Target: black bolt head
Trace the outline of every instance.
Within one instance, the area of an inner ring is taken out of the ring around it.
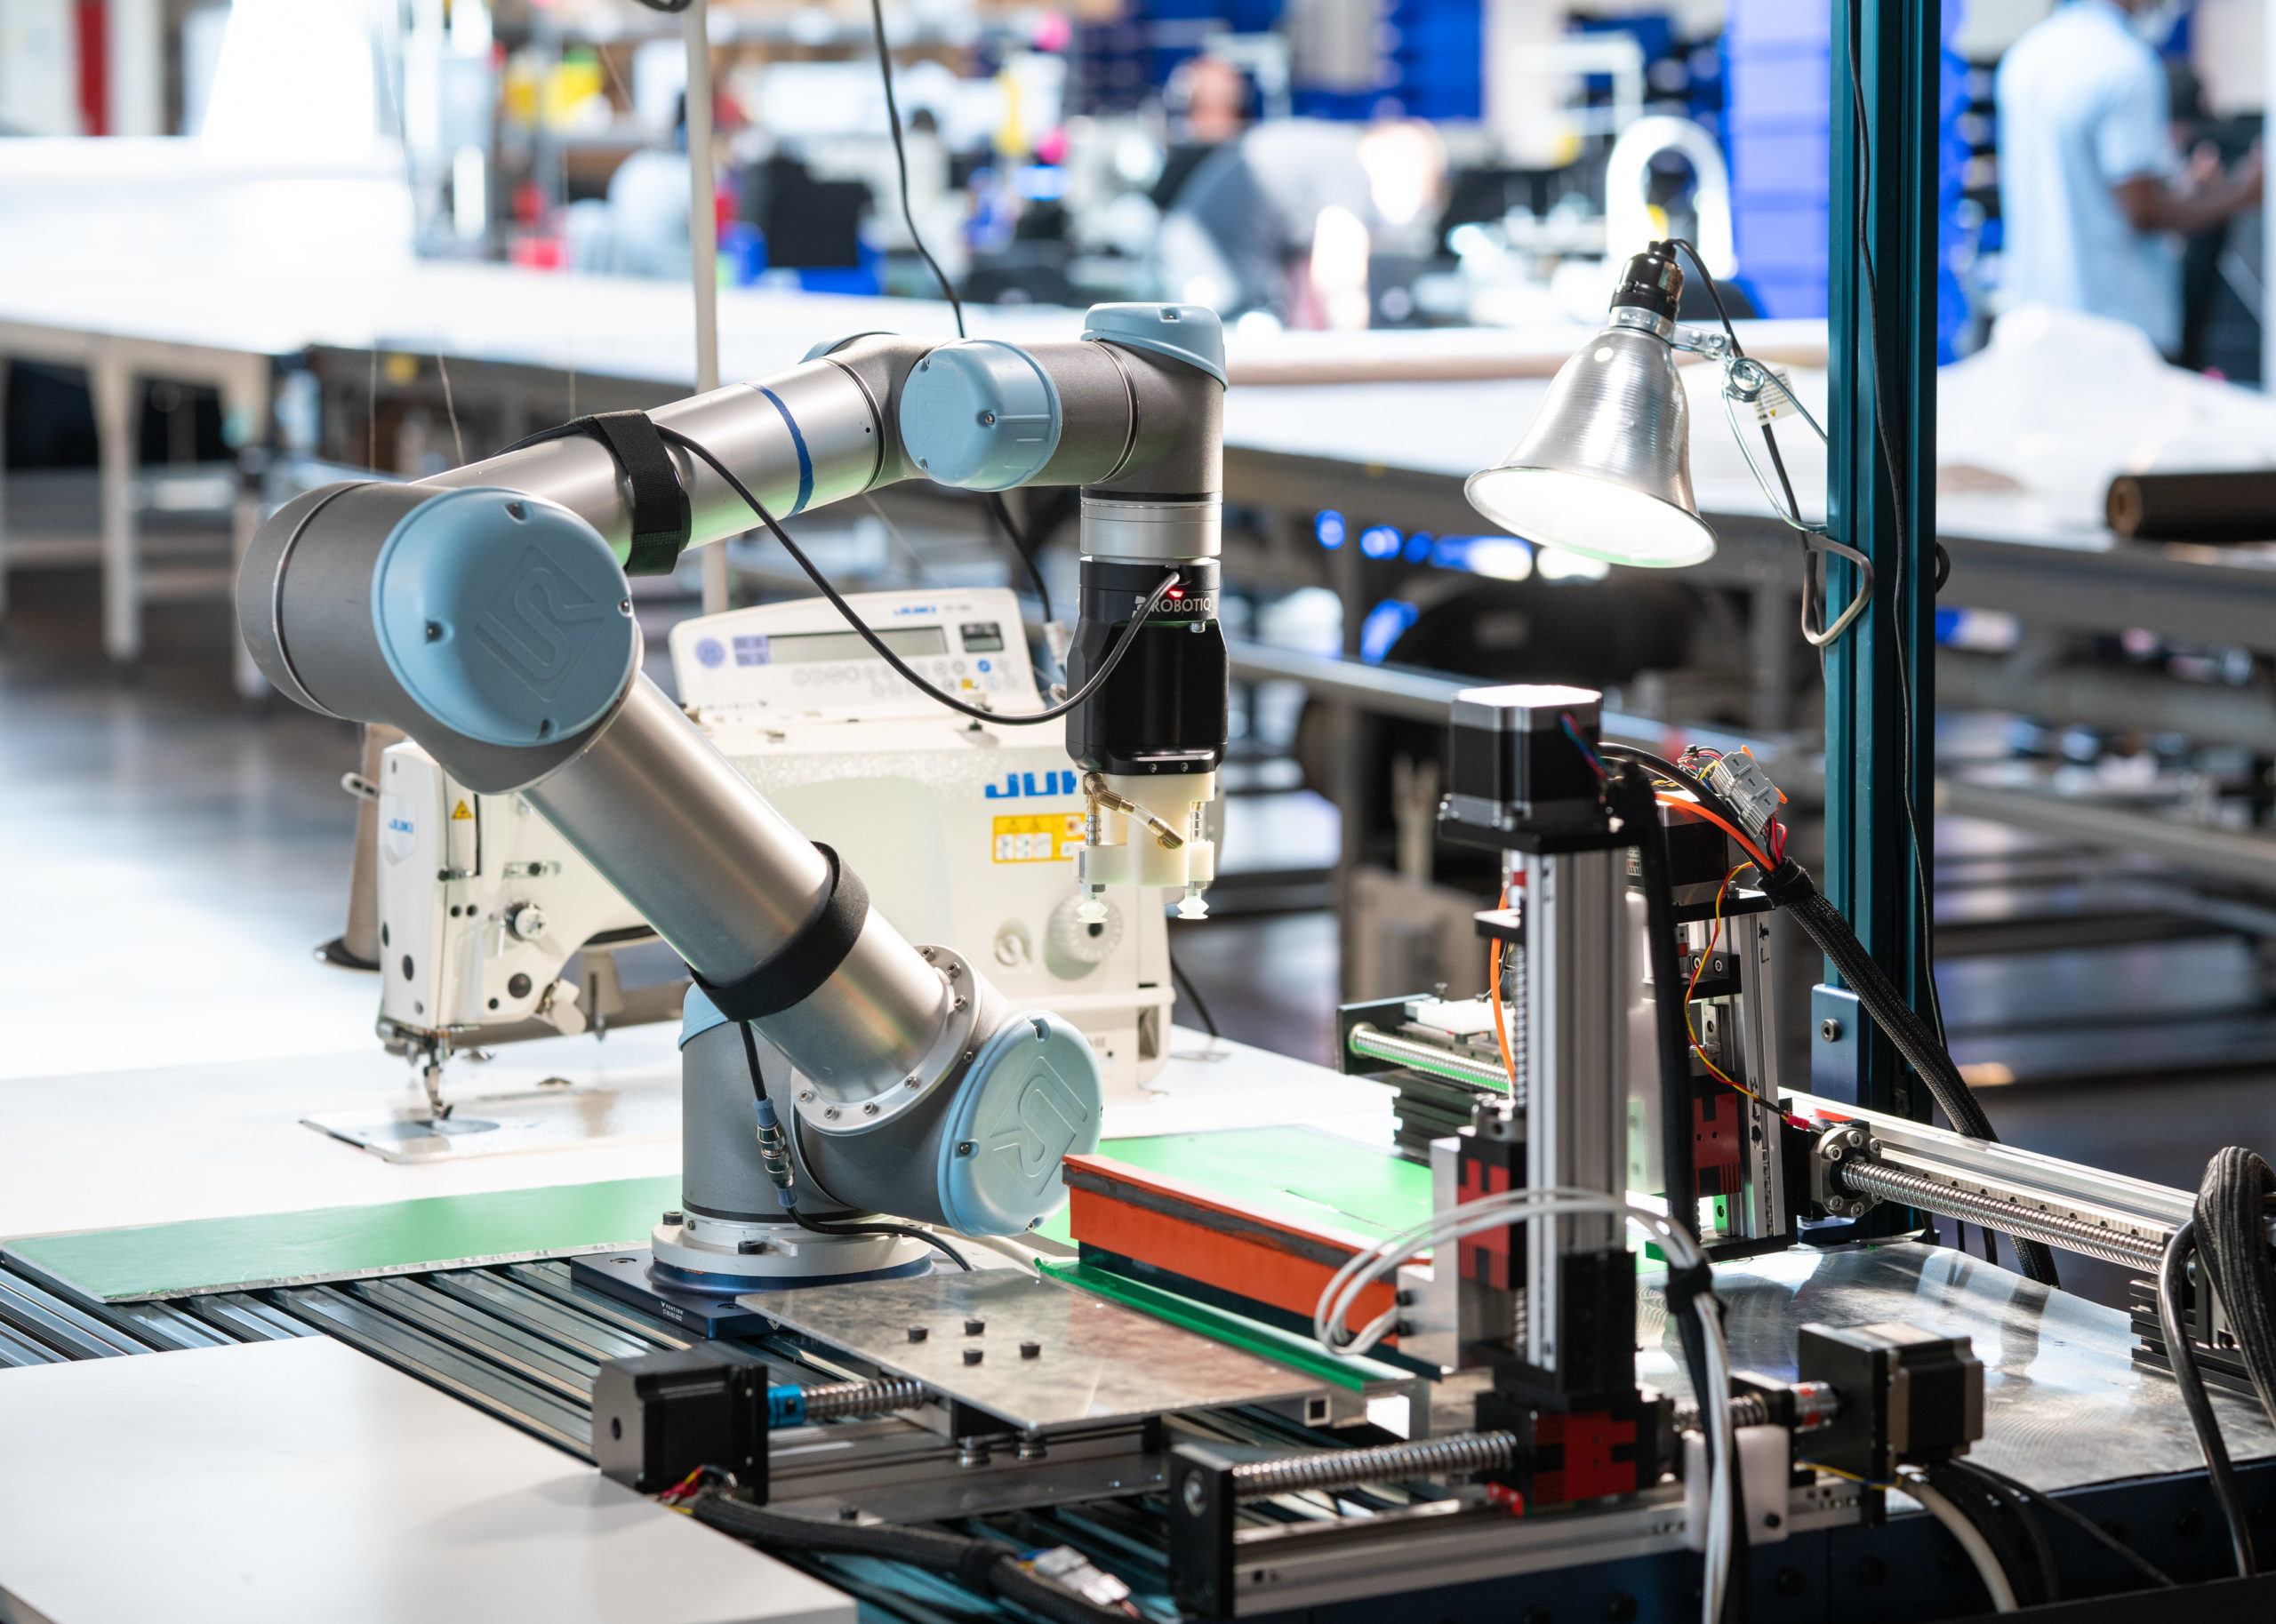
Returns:
[[[921,1325],[910,1325],[907,1331],[908,1340],[912,1344],[925,1342],[929,1333],[927,1328]]]
[[[1041,1352],[1041,1345],[1038,1342],[1030,1340],[1020,1343],[1020,1356],[1023,1359],[1037,1359]]]
[[[978,1318],[967,1318],[964,1323],[963,1329],[966,1335],[981,1335],[985,1330],[985,1322]]]
[[[967,1366],[976,1366],[982,1363],[984,1356],[982,1349],[976,1348],[966,1348],[962,1351],[963,1363]]]

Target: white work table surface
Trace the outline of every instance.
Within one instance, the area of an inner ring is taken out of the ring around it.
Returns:
[[[0,1371],[0,1616],[74,1624],[266,1624],[322,1619],[336,1624],[855,1624],[855,1603],[828,1586],[601,1476],[563,1453],[329,1337],[315,1337]]]
[[[453,1068],[454,1086],[501,1090],[559,1074],[581,1090],[654,1090],[668,1132],[635,1140],[414,1164],[392,1164],[301,1124],[307,1114],[402,1108],[417,1098],[408,1068],[374,1045],[348,1052],[43,1078],[0,1079],[0,1238],[673,1174],[678,1169],[677,1026],[665,1024],[614,1031],[603,1044],[575,1037],[502,1048],[489,1068]],[[1391,1139],[1390,1090],[1315,1066],[1174,1028],[1173,1057],[1147,1093],[1110,1102],[1104,1132],[1109,1139],[1302,1122],[1387,1148]]]

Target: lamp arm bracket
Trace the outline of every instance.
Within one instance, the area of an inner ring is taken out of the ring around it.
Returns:
[[[1669,339],[1671,348],[1680,351],[1696,354],[1714,359],[1725,359],[1736,353],[1729,334],[1711,329],[1683,324],[1676,324]]]

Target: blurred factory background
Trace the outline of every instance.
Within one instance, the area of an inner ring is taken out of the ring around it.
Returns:
[[[1488,530],[1461,497],[1461,475],[1499,458],[1604,311],[1614,265],[1669,235],[1695,242],[1750,341],[1819,407],[1826,390],[1832,92],[1839,61],[1823,0],[1115,0],[795,4],[712,0],[706,19],[720,377],[755,377],[845,332],[952,330],[928,251],[979,335],[1062,337],[1093,301],[1159,299],[1215,308],[1229,332],[1225,622],[1237,641],[1226,859],[1211,924],[1172,927],[1230,1034],[1332,1061],[1335,999],[1484,982],[1470,920],[1494,876],[1431,833],[1451,679],[1581,681],[1641,725],[1720,730],[1776,758],[1809,860],[1823,683],[1796,612],[1815,588],[1748,473],[1711,387],[1695,392],[1695,476],[1724,548],[1713,566],[1676,575],[1616,568]],[[101,1030],[101,992],[30,966],[0,984],[12,1075],[222,1055],[254,1030],[279,1054],[368,1028],[369,983],[308,964],[304,948],[338,932],[354,804],[328,786],[356,762],[353,735],[261,700],[226,607],[233,550],[280,500],[354,469],[416,478],[476,460],[576,412],[661,404],[695,384],[686,18],[627,0],[0,0],[0,353],[7,403],[0,534],[0,766],[19,847],[98,829],[181,956],[176,1021],[146,1039]],[[2178,238],[2181,344],[2163,356],[2127,324],[2020,302],[2004,287],[1998,65],[2051,8],[2041,0],[1946,0],[1937,139],[1938,532],[1952,565],[1940,604],[1937,947],[1954,1049],[1981,1084],[2080,1083],[2276,1062],[2276,595],[2266,547],[2127,542],[2105,526],[2104,491],[2121,472],[2276,465],[2276,414],[2260,396],[2263,225],[2250,206]],[[836,580],[860,588],[1011,583],[1048,617],[978,501],[906,485],[793,525]],[[2197,0],[2153,15],[2176,150],[2215,170],[2245,163],[2259,140],[2265,33],[2260,0]],[[272,923],[252,961],[207,960],[162,817],[170,804],[252,843],[234,907]],[[677,619],[807,589],[763,536],[725,548],[725,569],[637,583],[653,673]],[[1012,504],[1062,606],[1075,590],[1068,493],[1018,492]],[[2015,1088],[1992,1106],[2059,1135],[2061,1096]],[[1825,500],[1816,445],[1787,450],[1805,508]],[[883,28],[905,139],[896,152],[875,42]],[[1692,279],[1681,316],[1712,320],[1706,283]],[[2136,1172],[2176,1177],[2136,1134]],[[239,980],[259,1020],[222,1015]],[[1797,998],[1819,973],[1793,952]]]

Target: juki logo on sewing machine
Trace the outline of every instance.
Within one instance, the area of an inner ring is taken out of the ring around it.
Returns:
[[[597,599],[583,594],[533,545],[518,560],[476,624],[475,635],[480,644],[544,699],[552,699],[600,628],[606,608]]]
[[[398,863],[414,853],[417,848],[417,831],[415,817],[410,801],[403,796],[390,794],[382,796],[381,808],[381,850],[389,864]]]
[[[1076,772],[1070,769],[1063,771],[1048,770],[1039,776],[1032,772],[1006,774],[1001,786],[991,784],[985,787],[986,798],[1038,797],[1075,794],[1078,786]]]

